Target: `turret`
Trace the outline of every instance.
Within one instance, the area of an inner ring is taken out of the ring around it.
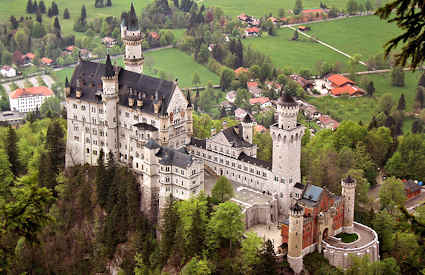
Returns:
[[[299,106],[292,96],[285,92],[279,97],[277,106],[278,118],[278,127],[281,129],[291,130],[297,127],[297,118],[299,110]]]
[[[129,88],[129,90],[128,103],[129,107],[133,107],[134,106],[134,102],[135,94],[134,96],[133,89],[131,88]]]
[[[190,91],[188,91],[187,94],[187,99],[188,103],[186,111],[187,113],[187,130],[189,137],[191,137],[193,133],[193,109],[191,101]],[[189,140],[188,142],[190,142]]]
[[[342,188],[342,195],[344,211],[343,224],[343,231],[349,233],[353,233],[354,210],[355,202],[355,194],[356,180],[348,176],[347,178],[342,180],[341,182]]]
[[[253,140],[253,122],[250,115],[248,114],[246,114],[241,124],[242,124],[243,130],[243,139],[247,142],[251,144],[252,144]]]
[[[121,26],[121,37],[125,45],[125,52],[124,57],[125,69],[131,71],[138,73],[143,73],[143,67],[144,59],[142,51],[142,47],[143,37],[140,31],[138,20],[134,7],[132,2],[130,10],[127,15],[123,20]]]
[[[76,98],[81,98],[82,94],[82,90],[81,88],[80,81],[78,78],[76,81]]]
[[[142,92],[139,92],[137,98],[137,106],[138,108],[142,108],[143,104],[143,97]]]
[[[304,208],[297,203],[292,207],[290,208],[289,213],[289,225],[288,248],[288,252],[287,259],[290,266],[297,275],[302,271],[303,267],[303,257],[302,253],[303,249],[303,222]]]

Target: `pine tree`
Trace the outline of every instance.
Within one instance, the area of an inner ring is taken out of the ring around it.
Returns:
[[[47,13],[47,15],[50,19],[53,15],[52,9],[50,6]]]
[[[397,108],[397,110],[401,110],[399,111],[405,110],[406,106],[406,104],[404,94],[400,94],[402,95],[400,96]]]
[[[65,8],[63,16],[64,19],[69,19],[70,17],[69,11],[68,8]]]
[[[99,204],[102,208],[105,208],[106,203],[108,194],[108,189],[107,182],[105,178],[107,174],[106,172],[105,161],[105,155],[103,149],[101,149],[99,153],[98,162],[97,160],[96,177],[96,186],[97,200]]]
[[[112,5],[112,0],[107,0],[106,6],[109,7],[113,6]]]
[[[64,167],[65,161],[65,149],[66,147],[64,139],[64,132],[58,120],[54,119],[50,124],[47,131],[46,140],[46,146],[52,166],[52,168],[57,175]]]
[[[15,177],[19,175],[21,167],[19,159],[19,157],[17,145],[18,139],[16,133],[16,132],[13,128],[9,126],[7,135],[6,146],[7,153],[9,162],[11,165],[11,170]]]
[[[416,95],[415,100],[415,106],[417,109],[421,109],[424,108],[424,90],[425,88],[422,86],[418,86]]]
[[[81,9],[81,13],[80,18],[81,22],[85,22],[87,17],[87,15],[85,5],[83,5]]]
[[[17,29],[19,25],[19,23],[15,17],[16,16],[11,15],[9,20],[11,24],[12,29]]]
[[[414,120],[414,121],[412,125],[412,129],[411,130],[413,134],[419,133],[423,132],[423,122],[421,120],[418,119]]]
[[[56,15],[54,22],[54,30],[57,37],[60,38],[61,36],[61,28],[58,17]]]
[[[425,73],[423,73],[420,78],[418,85],[419,86],[425,87]]]
[[[393,68],[391,76],[392,78],[392,84],[393,86],[402,87],[405,85],[404,78],[404,72],[402,68],[398,66],[397,66]]]
[[[33,13],[36,13],[39,9],[38,5],[36,0],[33,2],[33,10],[32,8]]]
[[[40,155],[38,171],[38,178],[39,184],[43,187],[49,188],[50,190],[54,190],[55,186],[57,185],[56,178],[57,175],[52,167],[52,164],[49,156],[48,153],[44,152]]]
[[[369,131],[375,128],[377,128],[378,125],[377,124],[376,118],[377,117],[373,116],[370,123],[369,124],[368,129]]]
[[[192,216],[192,223],[189,234],[189,245],[188,249],[189,251],[188,256],[192,257],[194,256],[201,255],[202,252],[204,248],[205,235],[205,233],[206,235],[204,222],[202,220],[200,211],[199,206],[197,206]]]
[[[26,12],[30,14],[33,13],[33,5],[32,0],[28,0],[26,8]]]
[[[270,275],[277,274],[277,267],[276,256],[272,242],[269,240],[267,240],[259,254],[260,261],[259,262],[253,269],[254,270],[254,274],[266,274]]]
[[[175,236],[177,228],[178,218],[178,214],[176,209],[175,202],[174,198],[170,195],[170,196],[167,200],[167,204],[164,210],[163,219],[161,227],[161,253],[162,263],[166,263],[175,243]]]
[[[44,14],[45,12],[46,14],[46,8],[45,4],[43,0],[41,0],[38,6],[39,8],[40,13]]]
[[[59,12],[57,4],[54,2],[53,1],[51,6],[52,10],[52,16],[56,16],[59,15]]]
[[[367,89],[367,95],[371,97],[372,97],[375,92],[374,82],[372,81],[370,81],[367,86],[366,91]]]

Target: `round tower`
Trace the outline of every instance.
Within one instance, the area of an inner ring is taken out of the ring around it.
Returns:
[[[247,142],[251,144],[252,144],[253,140],[253,122],[250,115],[248,114],[246,114],[241,124],[242,124],[243,132],[243,139]]]
[[[138,73],[142,73],[144,60],[142,49],[143,36],[140,30],[138,22],[137,16],[134,9],[133,3],[132,2],[130,11],[128,14],[127,18],[123,20],[121,27],[121,36],[123,41],[125,45],[125,49],[124,60],[126,70],[131,71]]]
[[[114,154],[115,159],[118,159],[118,146],[117,142],[118,138],[117,131],[118,131],[117,124],[117,116],[118,94],[118,74],[115,69],[112,65],[111,60],[108,53],[106,61],[104,75],[101,77],[103,90],[102,99],[104,107],[105,119],[106,120],[105,127],[105,131],[107,134],[107,138],[106,143],[108,147],[108,151],[105,150],[105,153],[110,152]]]
[[[342,188],[342,195],[344,212],[343,221],[343,231],[347,233],[353,233],[354,210],[355,202],[355,191],[356,183],[355,179],[351,178],[351,176],[346,177],[348,178],[342,180],[341,182]]]
[[[296,182],[301,182],[301,171],[300,167],[301,153],[301,141],[305,128],[301,125],[297,123],[297,117],[299,110],[299,106],[292,96],[284,92],[279,98],[277,106],[278,122],[270,127],[270,132],[273,141],[272,164],[272,168],[273,178],[276,188],[275,192],[278,193],[279,213],[287,216],[291,201],[290,196],[293,191]]]
[[[289,209],[289,225],[288,248],[288,252],[287,259],[290,266],[294,271],[297,274],[301,272],[303,268],[303,257],[302,253],[303,249],[303,222],[304,208],[297,203]]]

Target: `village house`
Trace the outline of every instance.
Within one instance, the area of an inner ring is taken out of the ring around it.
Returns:
[[[13,128],[17,128],[21,125],[25,123],[25,114],[23,113],[18,112],[14,111],[3,111],[5,112],[0,112],[0,126],[10,126]]]
[[[349,79],[342,75],[338,74],[332,74],[326,78],[327,83],[332,87],[331,92],[332,95],[335,96],[347,95],[354,96],[361,96],[365,94],[364,90],[355,85],[355,82]]]
[[[411,180],[404,180],[404,189],[408,200],[413,198],[420,194],[421,190],[422,189],[420,185],[418,185],[415,181]]]
[[[108,37],[104,37],[102,40],[102,42],[106,47],[110,48],[108,47],[112,47],[112,46],[117,44],[117,40],[114,38],[110,37],[106,36]]]
[[[257,124],[254,129],[255,129],[255,132],[259,133],[263,133],[267,131],[267,130],[263,125]]]
[[[17,89],[9,95],[10,107],[11,110],[14,111],[23,112],[21,113],[33,112],[40,108],[46,99],[54,95],[53,91],[47,87],[43,86],[38,87],[22,88]]]
[[[321,127],[327,129],[336,130],[336,129],[339,125],[339,123],[335,120],[330,117],[331,116],[325,115],[321,115],[319,118],[320,123]]]
[[[238,80],[239,75],[242,73],[247,73],[249,72],[248,68],[242,67],[240,67],[234,70],[236,80],[237,78]]]
[[[258,87],[258,83],[254,81],[251,81],[247,82],[248,91],[250,92],[253,97],[261,97],[263,92],[263,90],[262,89]]]
[[[223,107],[226,112],[231,112],[233,108],[233,104],[226,100],[224,100],[224,101],[220,103],[220,106],[222,109]]]
[[[5,65],[3,66],[2,67],[0,71],[1,76],[6,78],[11,77],[15,77],[16,75],[16,71],[13,67]]]
[[[66,52],[71,53],[75,50],[79,50],[77,49],[79,48],[73,45],[69,45],[71,46],[67,46],[64,50]]]
[[[53,65],[54,61],[51,59],[46,57],[42,57],[44,58],[41,58],[40,62],[42,65],[49,66]]]
[[[248,113],[248,112],[243,109],[239,108],[238,108],[234,111],[234,115],[237,120],[243,120]]]
[[[245,30],[245,37],[255,37],[259,36],[260,30],[258,27],[250,27]]]
[[[281,89],[281,85],[279,83],[272,81],[267,81],[265,82],[267,89],[271,90],[272,89],[277,92],[279,92]]]
[[[306,79],[299,75],[294,74],[289,76],[291,77],[290,78],[295,81],[305,90],[311,89],[313,86],[313,81],[311,80],[306,80]]]
[[[259,105],[261,109],[264,109],[272,106],[272,104],[269,98],[267,97],[259,97],[257,98],[253,98],[249,99],[250,106],[251,105]]]

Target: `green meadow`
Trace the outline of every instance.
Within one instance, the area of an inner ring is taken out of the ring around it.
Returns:
[[[318,39],[350,55],[361,54],[363,61],[367,61],[368,57],[381,53],[384,53],[384,44],[392,38],[401,33],[400,30],[395,24],[391,24],[385,21],[376,16],[372,15],[368,16],[355,17],[332,21],[309,24],[311,31],[306,32],[310,35],[312,35]]]
[[[287,28],[277,30],[277,36],[270,36],[266,35],[260,38],[248,38],[243,40],[244,44],[258,50],[264,54],[270,57],[274,65],[281,68],[287,67],[291,68],[297,72],[303,69],[309,69],[315,72],[315,65],[320,61],[325,61],[331,64],[338,62],[344,65],[348,62],[348,58],[324,46],[314,42],[300,35],[299,37],[299,41],[292,41],[291,38],[293,37],[294,31]]]
[[[338,98],[329,96],[323,97],[308,97],[307,101],[315,106],[323,113],[328,114],[339,121],[346,120],[362,121],[364,123],[368,123],[376,111],[377,103],[380,97],[385,94],[391,94],[396,106],[402,93],[404,94],[406,101],[406,111],[412,111],[418,82],[420,76],[419,72],[409,72],[405,74],[405,87],[395,87],[391,85],[391,74],[382,74],[368,75],[367,78],[373,82],[376,90],[374,97],[369,97],[365,96],[361,97],[353,97],[343,96]],[[412,121],[406,119],[406,125],[403,126],[410,129],[407,125],[411,125]]]

